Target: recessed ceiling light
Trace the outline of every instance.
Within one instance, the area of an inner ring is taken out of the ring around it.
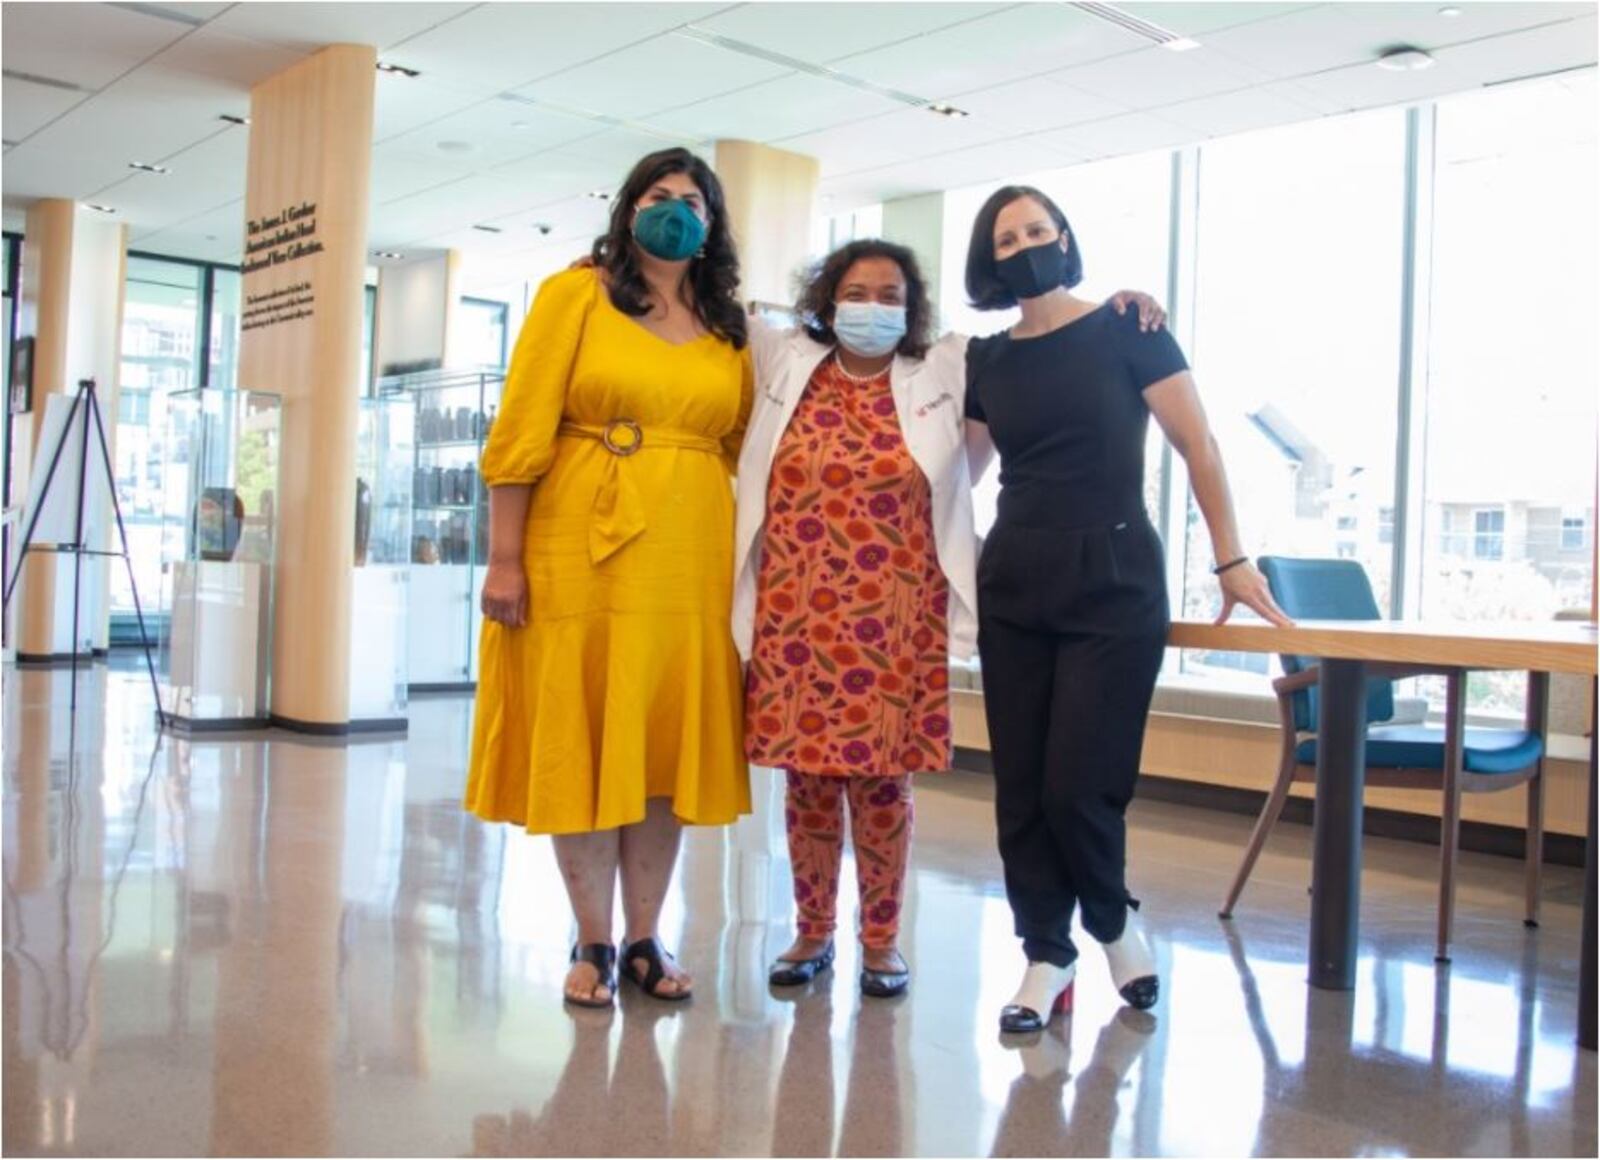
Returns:
[[[477,231],[494,234],[498,234],[503,232],[501,227],[483,224],[475,224],[472,228]]]
[[[148,173],[162,175],[166,175],[170,173],[170,169],[161,165],[136,161],[129,161],[128,167],[135,170]]]
[[[436,147],[443,152],[461,154],[472,152],[475,148],[472,143],[458,140],[445,140],[437,143]]]
[[[86,203],[87,207],[92,210],[104,214],[113,215],[119,212],[114,208],[106,205],[95,203]]]
[[[402,253],[391,251],[374,251],[374,257],[387,260],[400,260],[405,257]]]
[[[419,71],[395,63],[379,61],[377,65],[378,71],[410,78],[415,78],[421,76]]]
[[[1398,72],[1419,71],[1432,67],[1435,62],[1433,57],[1425,51],[1412,47],[1402,47],[1386,51],[1379,55],[1375,63],[1385,70]]]
[[[968,112],[947,104],[931,103],[925,107],[931,112],[944,116],[954,118],[964,118],[970,116]]]
[[[1187,52],[1201,48],[1201,43],[1189,37],[1178,37],[1174,39],[1162,42],[1161,47],[1174,52]]]
[[[1438,9],[1438,15],[1445,18],[1454,18],[1459,17],[1462,13],[1462,9],[1455,6],[1445,6]]]
[[[218,118],[225,122],[236,125],[247,126],[251,124],[251,119],[247,116],[241,116],[229,114],[223,114]]]
[[[606,190],[593,190],[588,193],[588,197],[599,200],[609,200],[612,196],[611,192]]]

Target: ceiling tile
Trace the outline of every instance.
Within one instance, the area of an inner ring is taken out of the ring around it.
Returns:
[[[614,51],[717,11],[722,5],[707,3],[490,3],[477,6],[463,16],[417,36],[403,45],[404,62],[428,77],[500,91],[515,88]]]
[[[212,27],[237,35],[310,52],[333,43],[370,44],[384,50],[469,11],[474,5],[461,3],[397,2],[342,3],[317,1],[301,3],[236,3],[212,22]]]
[[[1208,35],[1200,52],[1217,53],[1252,66],[1275,78],[1293,77],[1371,59],[1374,50],[1389,42],[1376,13],[1386,4],[1357,5],[1374,11],[1358,21],[1341,12],[1342,4],[1328,4],[1303,9]]]
[[[919,151],[887,131],[885,126],[890,117],[898,118],[900,114],[890,114],[776,141],[780,147],[818,158],[823,178],[869,169],[877,169],[895,163],[917,159]],[[905,111],[918,112],[931,120],[934,115],[916,110]]]
[[[1597,57],[1597,20],[1591,4],[1587,16],[1442,49],[1435,54],[1441,66],[1469,73],[1481,83],[1492,83],[1596,64]]]
[[[184,222],[215,208],[221,203],[244,197],[249,143],[243,133],[223,132],[187,151],[171,176],[132,173],[94,196],[118,207],[122,219],[136,230],[157,229]]]
[[[1038,140],[1049,148],[1084,159],[1135,153],[1158,148],[1169,148],[1181,145],[1193,138],[1193,130],[1163,117],[1146,113],[1133,113],[1037,135]]]
[[[15,3],[4,6],[4,38],[0,45],[0,55],[4,68],[72,83],[90,89],[99,89],[192,30],[191,26],[104,4]]]
[[[308,54],[303,50],[265,43],[226,33],[210,26],[199,29],[162,53],[136,76],[152,70],[164,73],[178,73],[212,79],[222,89],[239,95],[247,112],[249,93],[253,86],[292,66]]]
[[[1064,4],[1020,4],[954,27],[923,35],[892,46],[845,57],[831,63],[831,67],[860,78],[933,100],[1147,47],[1146,39]]]
[[[373,133],[374,142],[386,142],[401,134],[415,130],[479,104],[489,98],[488,94],[466,92],[428,77],[411,78],[389,74],[379,74],[377,79]]]
[[[761,141],[771,141],[902,109],[900,102],[836,82],[796,72],[731,93],[653,115],[648,119],[651,127],[686,134],[696,139],[734,138]]]
[[[500,165],[603,131],[603,126],[591,120],[490,98],[412,131],[387,138],[379,149],[481,170]],[[458,145],[469,145],[471,149],[461,150]],[[441,142],[451,147],[441,149]]]
[[[493,176],[497,179],[516,183],[526,192],[528,206],[540,207],[567,199],[583,196],[594,190],[615,190],[621,183],[627,169],[594,158],[575,155],[569,150],[551,150],[494,169]],[[598,199],[587,199],[603,205]]]
[[[828,62],[990,14],[996,9],[993,3],[888,3],[865,0],[847,3],[835,2],[801,3],[765,2],[740,4],[717,15],[694,22],[696,27],[777,53],[813,63]]]
[[[676,146],[693,147],[700,144],[685,137],[668,138],[627,129],[612,129],[563,146],[560,152],[599,165],[610,177],[609,182],[601,181],[600,187],[618,188],[636,161],[651,153]],[[709,149],[701,145],[702,154],[709,158]]]
[[[1119,103],[1130,109],[1148,109],[1222,93],[1241,90],[1274,79],[1258,68],[1203,49],[1179,53],[1160,47],[1151,47],[1110,60],[1069,68],[1050,75],[1079,89]]]
[[[654,113],[766,81],[791,71],[773,63],[668,33],[628,47],[514,91],[559,108],[590,111],[633,120],[644,120]]]
[[[1442,3],[1383,2],[1370,5],[1342,3],[1333,5],[1340,15],[1353,24],[1380,30],[1383,45],[1410,44],[1433,50],[1452,45],[1463,45],[1508,33],[1595,15],[1595,3],[1547,2],[1534,3],[1502,0],[1476,0],[1450,5],[1460,10],[1457,17],[1441,17]]]
[[[1121,3],[1116,6],[1129,14],[1173,32],[1197,38],[1209,33],[1272,18],[1290,12],[1313,7],[1310,3],[1276,3],[1272,2],[1214,3],[1203,0],[1169,0],[1169,2],[1139,2]]]
[[[1161,117],[1192,129],[1195,141],[1309,119],[1322,115],[1322,110],[1313,104],[1296,98],[1284,89],[1257,88],[1246,91],[1213,96],[1166,106],[1158,110]]]
[[[21,142],[87,99],[84,93],[64,90],[6,77],[0,90],[0,122],[3,126],[4,140],[12,142]]]
[[[972,122],[992,126],[992,136],[1002,137],[1095,120],[1129,111],[1132,106],[1078,89],[1051,76],[1041,76],[960,95],[952,99],[958,106],[972,114]]]

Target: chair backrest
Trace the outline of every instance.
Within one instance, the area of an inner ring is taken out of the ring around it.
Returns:
[[[1302,559],[1282,557],[1262,557],[1258,563],[1279,606],[1292,618],[1310,620],[1382,620],[1368,577],[1359,562],[1341,559]],[[1391,719],[1395,711],[1392,681],[1374,678],[1367,683],[1367,720],[1372,723]],[[1296,729],[1304,731],[1316,730],[1318,718],[1318,691],[1315,687],[1292,694]],[[1285,673],[1299,672],[1316,665],[1316,659],[1283,654],[1281,661]]]

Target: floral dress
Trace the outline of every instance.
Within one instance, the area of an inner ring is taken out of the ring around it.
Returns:
[[[746,705],[747,754],[753,763],[819,775],[885,777],[950,768],[951,746],[948,706],[947,583],[935,555],[929,485],[904,444],[887,370],[867,381],[853,379],[830,357],[816,369],[779,444],[771,474]]]

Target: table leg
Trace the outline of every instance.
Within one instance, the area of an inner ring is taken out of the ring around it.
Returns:
[[[1580,961],[1578,1026],[1578,1041],[1581,1047],[1593,1051],[1597,1049],[1597,1013],[1596,998],[1597,944],[1595,905],[1596,883],[1596,820],[1597,798],[1596,779],[1597,759],[1596,738],[1600,731],[1600,716],[1592,719],[1585,866],[1585,883],[1582,910],[1582,939]],[[1591,682],[1591,698],[1595,697],[1600,683]]]
[[[1325,990],[1352,990],[1355,983],[1358,935],[1365,756],[1366,665],[1362,661],[1325,659],[1320,664],[1318,734],[1310,943],[1310,984]]]

